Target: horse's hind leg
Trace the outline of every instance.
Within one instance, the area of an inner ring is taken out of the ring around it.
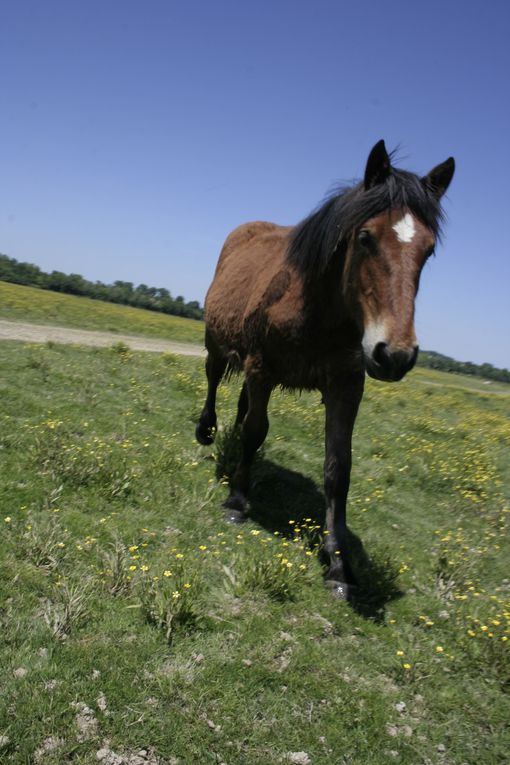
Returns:
[[[235,422],[235,427],[241,426],[247,413],[249,404],[248,399],[248,394],[246,382],[244,382],[242,387],[238,401],[237,414]]]
[[[208,390],[206,400],[195,433],[197,441],[203,445],[207,445],[213,442],[215,435],[215,430],[217,421],[215,408],[216,402],[216,392],[227,365],[227,360],[223,357],[213,351],[209,350],[206,362],[206,373],[208,381]]]
[[[226,510],[226,519],[232,522],[242,522],[249,507],[247,498],[251,465],[256,452],[266,437],[269,425],[267,414],[267,406],[273,386],[259,367],[248,364],[246,371],[246,380],[239,400],[237,424],[242,424],[241,437],[242,452],[240,460],[230,482],[230,494],[224,504]]]

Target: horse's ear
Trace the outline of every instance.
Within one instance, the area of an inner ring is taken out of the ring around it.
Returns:
[[[446,161],[436,166],[425,176],[421,180],[424,186],[434,195],[438,201],[446,191],[452,179],[455,169],[455,162],[453,157],[449,157]]]
[[[380,183],[384,182],[390,173],[391,167],[390,158],[386,150],[384,140],[380,140],[372,149],[368,158],[364,178],[364,187],[367,190]]]

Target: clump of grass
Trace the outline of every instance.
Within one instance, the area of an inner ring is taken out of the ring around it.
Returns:
[[[233,559],[231,567],[225,571],[236,595],[241,596],[247,594],[251,594],[255,591],[264,592],[272,599],[281,602],[295,599],[295,574],[283,565],[276,559],[259,555],[248,556],[238,555]]]
[[[29,514],[21,527],[18,543],[18,552],[38,568],[44,569],[49,572],[57,569],[65,560],[68,555],[69,543],[69,533],[63,529],[58,521],[54,516],[37,521]]]
[[[233,474],[241,456],[241,435],[240,428],[235,426],[231,426],[220,430],[216,433],[215,444],[216,476],[218,480],[229,478]]]
[[[98,390],[97,382],[95,378],[89,379],[85,378],[81,383],[80,394],[79,392],[80,399],[89,411],[97,408],[101,398],[101,394]]]
[[[109,545],[107,550],[103,552],[102,559],[103,570],[102,572],[105,585],[111,595],[117,596],[126,594],[131,590],[132,584],[132,578],[130,568],[132,562],[127,547],[121,540],[117,538]]]
[[[467,559],[451,551],[447,548],[443,548],[438,553],[435,566],[435,593],[441,600],[448,601],[454,601],[456,592],[464,589],[466,581],[468,580],[473,564]]]
[[[132,358],[133,354],[131,350],[127,344],[122,341],[113,344],[110,348],[112,353],[118,355],[123,362],[127,362]]]
[[[223,566],[227,589],[237,596],[261,592],[278,602],[291,601],[295,599],[300,589],[307,580],[308,565],[305,561],[309,560],[310,551],[306,551],[300,540],[289,541],[285,538],[267,537],[255,529],[250,532],[250,536],[257,538],[244,542],[244,535],[238,535],[240,542],[229,566]]]
[[[63,483],[51,489],[49,493],[44,499],[42,505],[42,509],[47,511],[54,509],[58,505],[64,488]]]
[[[88,611],[89,589],[81,583],[72,585],[65,582],[55,589],[54,599],[44,599],[42,609],[42,615],[54,638],[61,641],[66,640],[72,631],[85,621]]]
[[[507,635],[498,635],[497,639],[487,638],[484,644],[485,661],[483,663],[482,671],[489,665],[497,678],[502,688],[506,693],[510,688],[510,653],[507,640]]]
[[[147,468],[147,472],[150,476],[154,477],[162,475],[169,476],[174,475],[183,468],[184,461],[177,447],[173,444],[161,443],[157,453],[153,458]]]
[[[161,354],[160,358],[162,362],[165,366],[175,366],[178,361],[178,357],[176,354],[169,352],[165,352]]]
[[[493,541],[495,551],[500,549],[498,534],[492,529],[497,529],[502,536],[507,526],[504,521],[505,507],[499,513],[494,510],[492,526],[485,524],[485,538],[477,536],[476,541],[467,530],[460,526],[453,530],[439,530],[435,532],[440,538],[436,551],[435,582],[436,595],[448,603],[458,632],[457,645],[469,662],[469,670],[476,668],[485,673],[493,673],[504,689],[510,685],[510,654],[509,650],[510,604],[506,579],[499,585],[488,590],[484,581],[489,549],[486,542]]]
[[[182,554],[178,553],[172,563],[172,568],[165,569],[160,576],[153,576],[143,575],[138,581],[138,594],[145,621],[163,631],[166,639],[170,642],[178,629],[189,631],[198,627],[203,618],[203,611],[200,598],[203,586],[200,576],[192,564],[183,565]]]
[[[51,367],[48,361],[41,353],[31,352],[28,357],[26,364],[28,369],[37,370],[40,374],[43,381],[47,382],[50,372]]]
[[[20,440],[20,435],[17,433],[0,433],[0,450],[6,450],[14,448],[17,446]]]
[[[486,608],[484,612],[472,613],[468,615],[461,612],[457,614],[457,621],[459,632],[463,633],[461,643],[469,660],[469,666],[471,670],[475,667],[479,668],[483,672],[492,671],[505,691],[510,688],[510,656],[508,632],[508,622],[504,613],[499,613]],[[500,609],[503,612],[505,605]]]

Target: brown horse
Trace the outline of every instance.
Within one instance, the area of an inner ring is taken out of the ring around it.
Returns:
[[[329,559],[328,584],[339,597],[347,598],[354,580],[349,560],[346,508],[351,466],[351,437],[364,386],[365,371],[376,380],[398,381],[415,365],[418,349],[414,328],[414,304],[422,268],[433,251],[443,217],[439,202],[454,174],[454,158],[447,159],[423,178],[393,167],[383,141],[376,143],[368,158],[363,182],[330,197],[320,208],[294,228],[266,222],[247,223],[234,230],[226,240],[205,303],[208,393],[195,435],[201,444],[211,444],[216,430],[215,391],[227,368],[244,370],[245,378],[239,400],[236,424],[241,426],[242,457],[230,481],[230,493],[225,503],[228,521],[242,522],[249,508],[247,497],[251,462],[268,432],[267,405],[274,386],[321,391],[326,411],[325,493],[327,502],[324,547]]]

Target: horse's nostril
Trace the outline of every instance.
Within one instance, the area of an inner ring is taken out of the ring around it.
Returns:
[[[383,367],[387,363],[389,359],[389,355],[387,343],[383,342],[379,342],[375,347],[372,355],[375,362]]]

